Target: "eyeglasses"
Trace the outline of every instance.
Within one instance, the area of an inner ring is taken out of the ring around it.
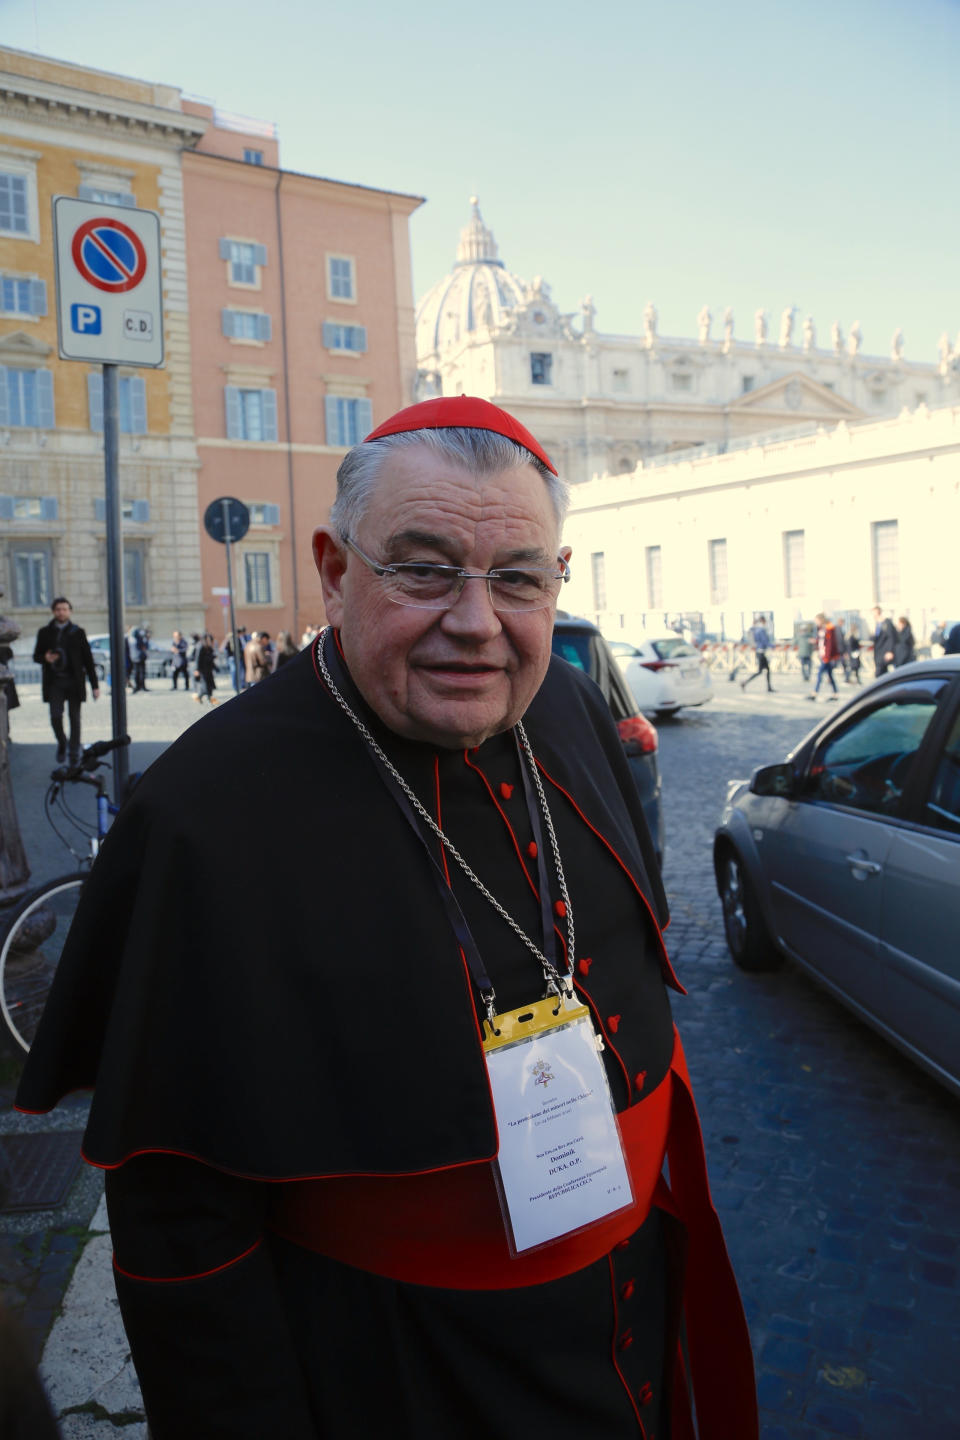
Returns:
[[[435,610],[447,610],[456,603],[467,580],[482,580],[486,582],[492,608],[499,613],[522,612],[548,608],[555,602],[562,584],[570,580],[570,569],[566,561],[558,557],[559,571],[511,567],[476,573],[454,566],[424,562],[411,562],[383,565],[371,559],[348,537],[344,536],[342,542],[384,582],[384,593],[389,600],[399,605]]]

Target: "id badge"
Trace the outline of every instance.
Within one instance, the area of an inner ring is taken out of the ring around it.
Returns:
[[[520,1254],[577,1232],[632,1205],[633,1194],[612,1099],[589,1010],[576,999],[550,997],[484,1022],[484,1047],[500,1140],[497,1163],[500,1193],[511,1253]]]

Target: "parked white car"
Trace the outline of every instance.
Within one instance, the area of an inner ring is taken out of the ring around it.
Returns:
[[[709,667],[698,650],[681,636],[673,634],[658,636],[644,636],[636,644],[617,639],[608,641],[640,710],[662,716],[686,707],[702,705],[713,698],[713,687]]]

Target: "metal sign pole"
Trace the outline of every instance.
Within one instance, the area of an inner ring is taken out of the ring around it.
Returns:
[[[124,652],[122,513],[119,483],[118,446],[118,392],[117,365],[105,363],[102,368],[103,428],[104,437],[107,576],[110,646],[111,702],[113,739],[117,740],[126,734],[126,675]],[[113,752],[114,790],[115,803],[120,804],[125,793],[129,770],[127,747],[120,747]]]
[[[245,662],[240,646],[235,618],[231,544],[230,503],[228,496],[221,500],[223,519],[227,566],[227,573],[231,630],[234,656],[234,685],[237,696],[241,693],[240,674],[240,665]]]

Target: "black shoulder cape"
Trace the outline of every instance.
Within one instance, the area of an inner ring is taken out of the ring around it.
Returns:
[[[323,684],[309,649],[270,678],[192,727],[153,764],[115,822],[85,888],[46,1011],[19,1088],[17,1106],[27,1111],[47,1111],[68,1091],[95,1086],[84,1150],[89,1161],[109,1168],[144,1150],[186,1154],[236,1174],[276,1180],[345,1173],[405,1173],[488,1159],[496,1152],[495,1129],[470,986],[428,869],[430,862],[375,770],[376,762]],[[606,705],[590,679],[556,659],[524,719],[536,759],[618,851],[662,925],[667,905],[636,789]],[[406,1016],[443,1017],[412,1035]]]

